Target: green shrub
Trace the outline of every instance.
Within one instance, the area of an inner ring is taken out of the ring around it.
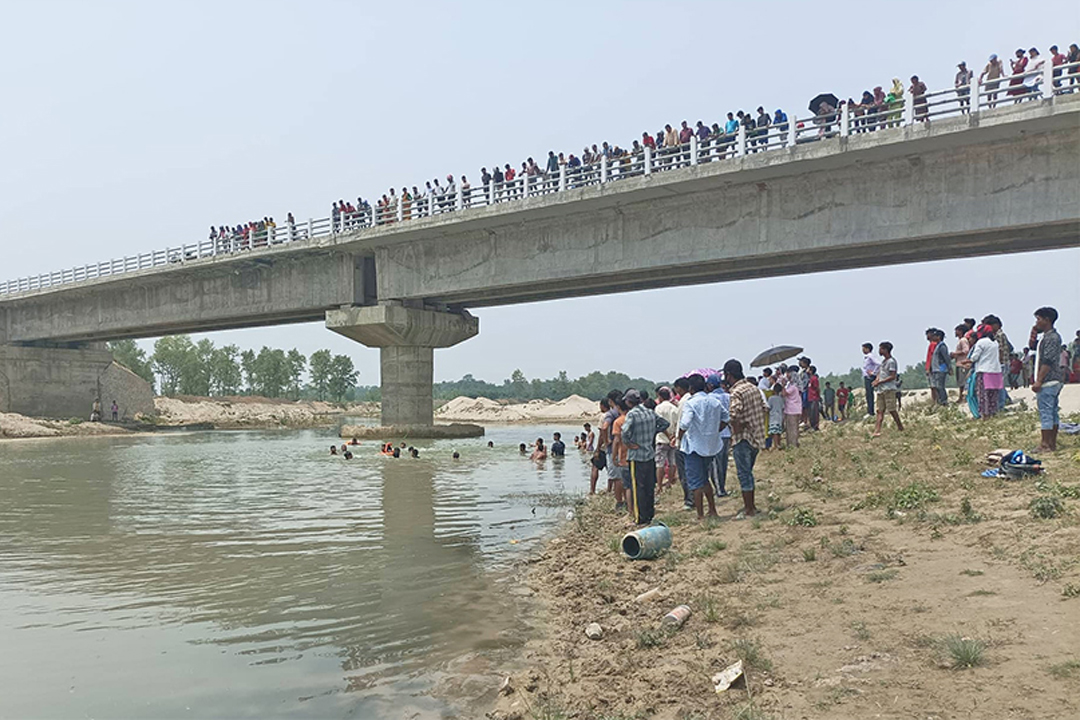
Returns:
[[[787,524],[791,526],[795,526],[812,527],[817,526],[818,522],[814,513],[811,509],[803,508],[799,508],[795,510],[794,515],[789,519]]]
[[[1030,512],[1035,518],[1044,519],[1050,519],[1058,517],[1065,512],[1064,504],[1061,499],[1055,496],[1044,495],[1032,499],[1029,505]]]

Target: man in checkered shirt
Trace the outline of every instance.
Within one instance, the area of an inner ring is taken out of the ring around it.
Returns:
[[[758,387],[746,380],[741,363],[733,358],[724,364],[724,380],[730,385],[730,422],[732,430],[731,450],[742,492],[745,507],[736,516],[736,520],[754,516],[757,512],[754,499],[754,485],[753,468],[758,454],[764,443],[767,431],[768,408]]]

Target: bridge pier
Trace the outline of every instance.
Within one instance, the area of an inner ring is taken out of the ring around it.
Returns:
[[[151,416],[155,414],[153,391],[149,383],[126,368],[114,362],[112,353],[99,344],[76,345],[67,347],[46,347],[11,345],[0,345],[0,412],[18,413],[29,416],[62,419],[78,418],[85,420],[89,418],[94,400],[100,399],[104,418],[109,419],[112,401],[117,401],[120,419],[131,420],[140,415]]]
[[[479,334],[479,320],[467,313],[452,313],[394,303],[384,303],[374,306],[358,306],[326,311],[326,328],[368,346],[379,348],[381,353],[381,419],[383,427],[406,428],[414,436],[424,434],[447,435],[447,428],[435,428],[433,413],[433,371],[434,349],[453,346]],[[482,430],[473,426],[460,426],[462,435],[482,435]]]

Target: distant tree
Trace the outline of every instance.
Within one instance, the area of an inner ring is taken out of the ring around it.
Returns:
[[[190,378],[194,367],[197,363],[195,346],[187,334],[160,338],[155,342],[153,355],[151,361],[154,372],[162,379],[160,384],[162,395],[173,395],[181,391],[181,386],[187,384],[184,380]]]
[[[355,369],[352,359],[345,355],[336,355],[331,359],[327,387],[328,395],[335,401],[340,402],[344,400],[349,390],[354,388],[359,374]]]
[[[505,382],[512,397],[520,399],[526,399],[530,394],[531,387],[530,384],[520,369],[516,369],[511,373],[511,377]]]
[[[256,355],[253,350],[248,349],[242,352],[240,358],[240,362],[246,386],[246,392],[253,395],[255,391],[255,367]]]
[[[299,399],[301,387],[301,378],[307,364],[307,358],[295,348],[288,351],[286,358],[286,364],[288,376],[288,385],[290,396],[294,399]]]
[[[274,398],[280,397],[289,383],[289,369],[285,351],[278,349],[274,349],[264,346],[260,350],[254,361],[252,373],[252,387],[254,392],[265,397]]]
[[[151,362],[147,357],[146,352],[133,340],[127,339],[108,343],[108,346],[116,362],[130,370],[154,386],[155,382],[154,372]]]
[[[324,349],[312,353],[309,362],[309,368],[310,384],[317,400],[326,400],[328,396],[332,359],[331,351]]]
[[[192,355],[182,374],[181,385],[181,393],[190,395],[209,396],[211,389],[211,362],[214,351],[214,343],[208,339],[202,339],[196,344]]]
[[[210,390],[212,394],[220,396],[238,394],[242,383],[241,369],[238,360],[240,352],[236,345],[232,344],[214,349],[209,362]]]

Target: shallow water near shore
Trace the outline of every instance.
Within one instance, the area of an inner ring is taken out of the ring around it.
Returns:
[[[329,444],[342,442],[330,430],[217,432],[172,436],[84,438],[5,444],[0,448],[0,654],[0,717],[268,717],[443,718],[472,716],[432,690],[452,660],[477,652],[507,655],[523,640],[524,626],[508,569],[566,516],[567,507],[552,507],[543,495],[585,492],[588,474],[585,459],[572,448],[564,460],[550,459],[539,467],[518,455],[518,442],[574,431],[573,425],[490,429],[487,437],[461,441],[417,441],[421,459],[381,457],[376,442],[364,442],[353,461],[328,456]]]

